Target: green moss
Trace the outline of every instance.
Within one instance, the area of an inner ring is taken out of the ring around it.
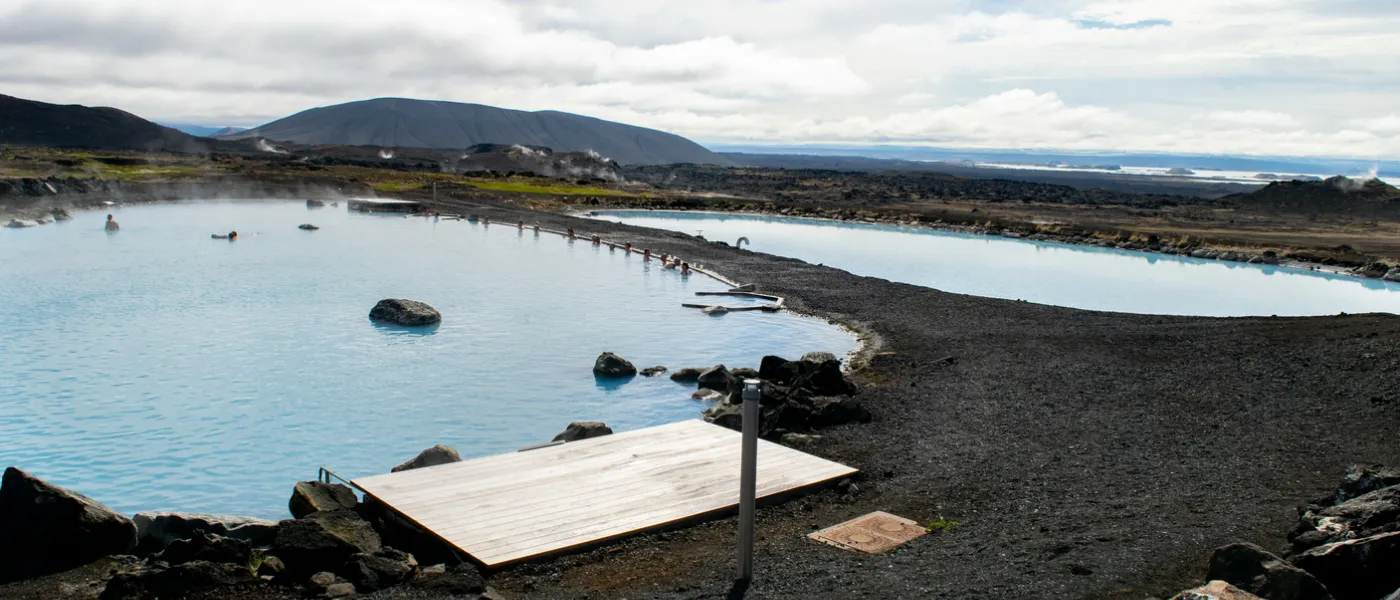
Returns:
[[[421,183],[399,182],[380,182],[372,185],[373,189],[380,192],[403,192],[421,188],[425,185]]]
[[[517,193],[557,195],[628,196],[632,195],[621,191],[600,188],[560,185],[544,185],[529,183],[474,180],[468,181],[468,185],[481,189],[493,191]]]
[[[961,526],[960,522],[945,519],[940,512],[938,519],[930,524],[926,528],[928,532],[950,531],[955,528]]]

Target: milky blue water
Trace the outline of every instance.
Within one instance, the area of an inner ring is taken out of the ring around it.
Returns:
[[[505,226],[347,213],[343,207],[309,210],[301,204],[241,202],[127,207],[114,213],[123,228],[110,236],[102,230],[104,214],[82,213],[70,222],[27,229],[0,229],[0,467],[15,465],[125,511],[174,510],[284,517],[293,482],[314,478],[322,465],[349,477],[380,473],[438,442],[455,446],[464,456],[481,456],[548,441],[571,420],[602,420],[621,431],[697,417],[704,406],[688,398],[694,387],[641,377],[619,384],[595,380],[590,368],[600,351],[615,351],[639,366],[756,366],[765,353],[793,356],[812,350],[851,351],[858,345],[847,333],[822,321],[784,313],[745,312],[713,317],[679,306],[697,291],[724,289],[709,277],[680,275],[618,252]],[[444,323],[425,332],[377,325],[366,318],[371,306],[386,296],[426,301],[444,313]],[[239,231],[236,242],[209,239],[211,232]],[[318,232],[297,230],[304,221],[322,226]]]
[[[747,236],[750,249],[836,267],[853,273],[926,286],[952,292],[1096,310],[1149,314],[1220,316],[1295,316],[1375,312],[1400,313],[1400,284],[1293,268],[1196,259],[1152,253],[936,231],[930,229],[769,216],[667,211],[600,211],[598,218],[701,235],[733,244]]]

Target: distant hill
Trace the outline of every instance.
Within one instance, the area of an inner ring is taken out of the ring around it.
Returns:
[[[1250,193],[1225,196],[1220,201],[1241,206],[1264,207],[1282,211],[1319,214],[1380,215],[1400,214],[1400,189],[1377,179],[1359,180],[1339,176],[1320,181],[1283,181],[1271,183],[1262,189]]]
[[[222,139],[244,139],[257,137],[289,143],[448,149],[465,149],[478,144],[512,144],[547,147],[557,152],[596,152],[621,164],[644,165],[686,163],[731,165],[729,160],[685,138],[665,132],[556,111],[526,112],[474,104],[392,98],[380,98],[311,109]]]
[[[225,127],[202,125],[175,123],[167,123],[161,122],[160,125],[167,127],[198,137],[205,137],[209,138],[230,135],[244,131],[248,128],[236,127]]]
[[[205,137],[215,137],[228,136],[247,131],[247,128],[239,127],[233,127],[224,127],[213,131],[205,135]]]
[[[27,146],[73,147],[154,151],[199,152],[206,150],[208,146],[204,142],[185,133],[159,125],[118,109],[101,107],[97,108],[77,105],[57,105],[0,95],[0,143]]]

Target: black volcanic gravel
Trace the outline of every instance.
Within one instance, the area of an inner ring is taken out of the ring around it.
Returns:
[[[846,498],[834,489],[761,511],[757,577],[745,598],[1139,598],[1164,597],[1201,582],[1210,549],[1242,539],[1278,549],[1296,517],[1295,506],[1332,488],[1348,463],[1400,462],[1400,317],[1385,315],[1233,319],[1148,316],[1086,311],[954,294],[699,241],[692,236],[570,217],[480,207],[466,209],[505,223],[522,219],[675,254],[786,298],[795,309],[865,328],[879,336],[877,353],[857,376],[875,422],[831,429],[810,452],[863,469],[858,492]],[[510,595],[534,598],[714,598],[731,589],[735,521],[731,518],[495,574],[491,584]],[[927,523],[942,517],[962,523],[951,531],[930,534],[884,556],[857,555],[810,542],[806,533],[879,509]]]

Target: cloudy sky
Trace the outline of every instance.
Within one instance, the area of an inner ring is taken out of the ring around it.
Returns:
[[[1188,152],[1400,158],[1400,1],[1378,0],[555,0],[0,0],[0,93],[52,102],[115,106],[154,120],[219,125],[254,125],[312,107],[383,96],[474,102],[527,110],[556,109],[672,131],[705,142],[893,143],[969,147],[1150,150]]]

